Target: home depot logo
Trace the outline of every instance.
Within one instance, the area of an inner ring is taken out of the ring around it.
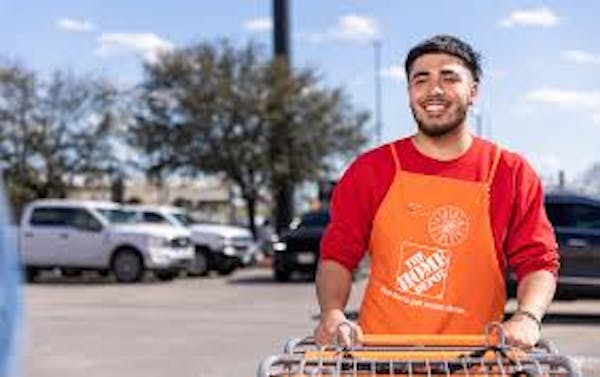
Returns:
[[[406,293],[411,293],[420,296],[424,296],[437,299],[441,299],[444,295],[448,270],[450,263],[451,251],[405,242],[403,242],[401,249],[399,264],[396,280],[397,289],[401,292]]]

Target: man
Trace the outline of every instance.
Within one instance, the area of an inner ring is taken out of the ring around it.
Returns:
[[[502,326],[508,341],[522,347],[531,347],[539,340],[541,320],[554,294],[558,264],[557,246],[552,228],[544,211],[542,187],[538,177],[523,158],[492,143],[472,136],[467,126],[467,111],[476,99],[481,74],[480,57],[468,44],[452,36],[440,35],[427,40],[416,46],[408,53],[405,64],[410,107],[418,127],[416,134],[370,151],[358,157],[348,169],[334,190],[331,207],[331,220],[321,244],[321,257],[317,274],[317,292],[321,313],[315,336],[319,344],[331,343],[336,336],[345,344],[350,343],[344,314],[351,286],[351,273],[368,249],[371,257],[371,272],[355,329],[360,342],[363,333],[483,334],[487,322],[502,322],[506,298],[504,274],[507,265],[516,271],[518,310]]]

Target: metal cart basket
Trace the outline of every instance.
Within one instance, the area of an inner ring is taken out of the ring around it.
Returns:
[[[365,335],[361,346],[347,347],[334,346],[320,347],[316,345],[313,338],[293,339],[287,342],[283,353],[265,358],[259,367],[257,377],[301,377],[350,376],[354,377],[409,376],[538,376],[569,376],[576,377],[580,375],[577,366],[572,359],[559,354],[550,342],[541,340],[533,349],[525,350],[506,344],[499,324],[489,325],[485,335]]]

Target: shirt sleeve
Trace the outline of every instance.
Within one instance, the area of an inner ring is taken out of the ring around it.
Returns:
[[[508,226],[504,247],[506,253],[508,264],[515,272],[519,281],[530,272],[541,270],[551,271],[555,277],[558,275],[559,259],[555,234],[546,214],[544,206],[544,196],[541,182],[536,173],[524,160],[520,160],[514,172],[515,196],[514,206]]]
[[[378,204],[376,183],[381,181],[381,177],[375,179],[373,159],[363,155],[352,163],[334,189],[330,206],[330,221],[322,238],[320,256],[321,260],[333,260],[344,266],[351,271],[355,269],[363,257],[368,246],[372,223]]]

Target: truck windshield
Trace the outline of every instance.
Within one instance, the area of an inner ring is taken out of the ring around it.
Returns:
[[[186,214],[182,213],[173,213],[173,217],[184,226],[189,226],[197,222],[190,216]]]
[[[109,223],[114,224],[132,224],[137,222],[137,214],[133,211],[128,211],[117,209],[96,209]]]

